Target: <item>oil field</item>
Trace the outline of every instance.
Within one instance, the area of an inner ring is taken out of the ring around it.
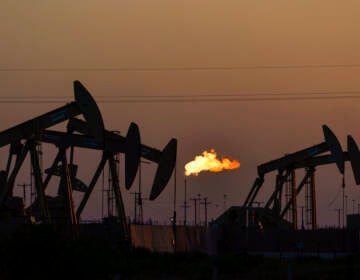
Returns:
[[[171,225],[156,225],[142,221],[141,192],[135,193],[135,206],[139,207],[139,219],[131,222],[126,215],[119,178],[118,154],[122,153],[125,157],[125,191],[129,191],[133,184],[142,158],[157,163],[157,168],[149,197],[150,201],[156,200],[168,184],[172,174],[176,173],[177,139],[172,138],[161,151],[141,143],[139,129],[135,123],[131,123],[126,136],[106,130],[101,113],[93,97],[79,81],[74,81],[74,101],[0,132],[0,146],[8,149],[8,158],[5,169],[1,171],[0,205],[1,211],[2,270],[6,279],[20,278],[26,275],[42,278],[63,278],[69,275],[98,279],[178,279],[237,279],[289,278],[301,279],[311,274],[313,278],[324,277],[328,279],[356,279],[359,275],[359,234],[360,226],[358,214],[347,215],[342,227],[319,228],[317,222],[317,194],[315,180],[315,170],[318,166],[335,164],[340,175],[344,175],[345,163],[350,162],[355,183],[360,185],[360,152],[353,137],[347,136],[347,151],[343,151],[337,138],[328,126],[323,125],[323,142],[314,145],[259,165],[257,169],[258,176],[241,206],[231,206],[217,218],[207,222],[207,198],[194,198],[195,224],[187,224],[187,203],[185,178],[184,221],[177,221],[177,212],[175,206]],[[99,222],[88,222],[82,218],[82,213],[106,165],[108,166],[115,211]],[[240,168],[238,160],[218,159],[215,150],[201,154],[185,165],[185,176],[207,171],[216,172]],[[78,178],[77,171],[81,164],[75,162],[76,155],[84,149],[101,150],[101,157],[89,184]],[[27,205],[25,184],[22,197],[14,194],[15,182],[28,154],[34,187],[31,193],[31,203]],[[276,173],[275,184],[262,208],[256,200],[265,180],[265,174]],[[42,143],[53,145],[55,156],[49,168],[42,168],[43,156],[40,152]],[[59,177],[56,195],[52,197],[45,192],[53,176]],[[205,223],[197,222],[196,208],[205,205]],[[302,210],[300,223],[297,203],[303,189],[305,204]],[[66,132],[49,129],[61,122],[67,122]],[[297,185],[295,173],[296,169],[305,169],[305,175]],[[343,176],[342,198],[345,204],[345,181]],[[76,191],[83,196],[77,204],[74,197]],[[20,264],[23,269],[14,269],[14,263]],[[42,264],[38,267],[36,259]]]
[[[52,1],[0,1],[0,279],[213,279],[360,279],[360,110],[359,1],[296,0],[250,1],[243,0],[203,1],[190,0]]]

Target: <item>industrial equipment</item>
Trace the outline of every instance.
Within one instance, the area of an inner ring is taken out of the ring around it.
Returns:
[[[162,151],[141,144],[139,129],[135,123],[131,123],[126,137],[105,130],[103,120],[99,109],[88,91],[79,81],[74,81],[74,88],[75,101],[23,123],[6,130],[0,133],[0,147],[10,145],[10,150],[6,170],[0,171],[0,220],[4,213],[11,215],[15,214],[24,215],[25,211],[35,216],[37,221],[48,223],[65,223],[77,226],[83,210],[106,164],[108,162],[111,175],[112,188],[115,194],[115,198],[118,220],[121,226],[123,238],[128,241],[129,234],[116,166],[116,154],[125,153],[125,184],[126,190],[130,188],[136,176],[141,156],[159,164],[157,169],[150,196],[150,200],[156,199],[167,185],[175,166],[177,145],[177,139],[171,139]],[[28,153],[30,152],[32,173],[35,179],[36,199],[26,210],[22,198],[13,196],[13,190],[16,177]],[[74,162],[74,147],[76,147],[102,151],[102,156],[97,168],[88,186],[76,176],[78,167]],[[43,181],[39,157],[36,148],[39,143],[47,143],[55,145],[58,151],[51,166],[45,170],[46,177]],[[57,196],[53,197],[47,196],[45,191],[53,175],[60,177],[60,181]],[[69,120],[66,133],[47,129],[53,125]],[[76,208],[73,197],[73,190],[80,191],[84,194],[80,203]],[[81,114],[85,120],[74,118]],[[67,159],[67,152],[70,148],[70,160]],[[16,156],[15,164],[12,164],[13,156]]]
[[[10,149],[6,169],[3,176],[3,183],[0,187],[0,207],[7,209],[7,205],[11,205],[11,207],[23,207],[17,203],[11,203],[11,201],[20,200],[13,197],[13,190],[15,179],[28,153],[30,153],[32,166],[35,182],[35,186],[38,197],[41,210],[41,215],[44,221],[50,222],[50,218],[47,207],[39,162],[39,158],[36,149],[36,143],[35,138],[39,136],[44,129],[60,123],[78,115],[82,114],[86,121],[90,121],[93,125],[91,130],[91,134],[94,138],[99,139],[103,138],[103,121],[99,110],[94,100],[83,85],[78,81],[74,81],[74,93],[75,101],[18,125],[1,132],[0,133],[0,147],[10,145]],[[15,164],[10,171],[14,154],[16,157]],[[20,142],[25,140],[25,143]]]
[[[167,144],[162,151],[145,145],[141,143],[141,150],[140,152],[142,157],[153,162],[158,163],[158,166],[153,183],[149,199],[152,200],[156,199],[161,193],[164,189],[168,182],[174,169],[176,161],[177,145],[177,141],[174,137]],[[125,143],[125,138],[120,135],[107,130],[105,130],[105,147],[114,151],[120,146],[116,143]],[[89,125],[85,122],[81,120],[73,118],[69,120],[68,125],[68,132],[76,131],[85,135],[89,134]],[[126,184],[127,189],[129,189],[131,185]]]
[[[334,163],[337,165],[339,171],[343,176],[343,188],[345,187],[344,178],[344,162],[350,159],[356,184],[360,184],[360,153],[355,142],[351,136],[348,136],[348,148],[349,152],[343,152],[340,144],[334,133],[325,125],[323,125],[323,132],[325,141],[321,143],[294,153],[288,154],[278,159],[262,164],[258,166],[258,175],[243,205],[243,211],[247,217],[249,210],[254,211],[252,206],[259,191],[264,182],[264,175],[273,171],[278,171],[276,178],[275,188],[266,202],[264,208],[268,209],[258,216],[258,219],[264,218],[264,213],[271,213],[281,223],[287,213],[291,212],[288,218],[292,228],[297,229],[297,196],[305,185],[306,193],[305,205],[307,216],[307,220],[313,229],[317,228],[316,198],[315,179],[315,167],[322,165]],[[305,175],[298,187],[296,185],[295,170],[303,167],[306,171]],[[285,206],[282,207],[284,193],[285,191]],[[320,155],[326,152],[331,152],[327,155]]]

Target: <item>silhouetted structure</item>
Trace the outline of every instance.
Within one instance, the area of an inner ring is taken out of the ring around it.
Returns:
[[[243,214],[250,210],[259,191],[264,182],[266,174],[277,170],[275,187],[273,191],[265,204],[263,214],[278,218],[278,223],[282,224],[285,218],[291,224],[293,229],[297,229],[298,224],[297,219],[297,197],[305,186],[305,224],[315,231],[317,228],[317,212],[316,199],[315,168],[318,166],[335,163],[343,177],[343,189],[345,188],[344,177],[344,166],[345,162],[350,160],[356,184],[360,184],[360,152],[353,138],[349,134],[347,143],[348,145],[348,152],[344,152],[335,134],[325,125],[323,125],[324,142],[302,150],[295,152],[265,163],[258,166],[258,176],[255,181],[243,204]],[[295,169],[305,169],[305,175],[299,185],[296,187]],[[241,224],[246,225],[248,215],[242,215],[244,219]],[[262,222],[263,216],[259,213],[258,218],[258,222]],[[329,151],[331,154],[321,155]]]
[[[135,177],[142,157],[158,164],[150,196],[150,200],[156,199],[166,186],[172,174],[176,162],[177,140],[172,138],[162,151],[141,144],[139,129],[135,123],[131,123],[126,138],[120,135],[105,129],[100,111],[95,101],[87,90],[79,81],[74,81],[74,88],[75,101],[18,125],[0,132],[0,147],[10,145],[10,150],[6,169],[0,172],[0,218],[2,222],[16,218],[34,217],[36,222],[69,225],[76,236],[82,212],[106,164],[109,164],[109,184],[113,193],[116,207],[116,221],[120,226],[124,240],[129,240],[129,231],[119,184],[117,162],[119,153],[125,153],[125,189],[130,189]],[[22,198],[14,197],[13,190],[16,177],[28,153],[30,154],[31,160],[32,175],[34,179],[36,194],[36,199],[26,210]],[[74,162],[75,147],[98,150],[102,151],[102,156],[91,182],[87,185],[76,177],[78,166]],[[37,147],[39,143],[47,143],[55,145],[58,151],[51,167],[45,170],[46,178],[42,178],[43,173],[41,161]],[[56,197],[46,196],[46,189],[53,176],[60,176],[60,182]],[[68,120],[67,132],[49,130],[47,128]],[[84,194],[80,203],[76,208],[73,197],[73,190]],[[75,117],[82,114],[84,121]],[[67,150],[70,150],[70,159],[67,158]],[[13,165],[12,161],[14,156],[17,157]]]

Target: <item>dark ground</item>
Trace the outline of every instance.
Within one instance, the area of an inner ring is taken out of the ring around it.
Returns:
[[[0,279],[171,279],[175,280],[180,279],[267,279],[360,279],[360,255],[356,254],[350,256],[327,260],[316,258],[281,259],[258,256],[252,256],[245,254],[216,256],[211,257],[200,253],[187,253],[167,254],[153,253],[144,249],[124,248],[120,242],[110,242],[103,239],[91,237],[81,238],[75,241],[71,238],[66,238],[57,234],[51,229],[45,226],[23,227],[15,233],[0,241]]]

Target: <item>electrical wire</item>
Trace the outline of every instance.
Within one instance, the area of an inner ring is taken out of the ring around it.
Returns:
[[[306,69],[311,68],[315,69],[334,68],[360,68],[360,64],[305,64],[301,65],[266,65],[244,66],[200,66],[178,67],[92,67],[76,68],[66,67],[62,68],[58,67],[34,68],[17,68],[13,67],[5,68],[0,68],[0,72],[150,72],[173,71],[225,71],[248,70],[271,70],[294,69]]]
[[[290,96],[288,97],[303,95],[319,95],[323,96],[328,95],[351,94],[360,94],[360,90],[351,90],[346,91],[320,91],[298,92],[258,92],[250,93],[228,94],[218,94],[220,93],[212,94],[206,94],[186,95],[182,94],[178,95],[119,95],[97,95],[96,98],[104,99],[115,98],[119,99],[124,98],[147,98],[145,99],[154,98],[202,98],[206,97],[211,98],[222,97],[220,98],[229,97],[248,97],[271,96]],[[7,96],[0,96],[0,101],[4,99],[11,99],[9,100],[18,99],[47,99],[45,100],[54,99],[59,99],[72,98],[72,95],[58,96],[29,95],[9,95]]]
[[[299,96],[293,97],[289,96],[281,97],[249,97],[227,98],[210,98],[194,97],[182,98],[174,99],[169,97],[160,99],[151,98],[133,99],[116,98],[112,99],[97,99],[96,102],[99,103],[189,103],[212,102],[240,102],[273,101],[290,101],[313,100],[325,100],[348,99],[359,99],[360,95],[335,95],[331,96]],[[34,100],[30,98],[25,99],[0,99],[0,104],[22,103],[27,104],[31,104],[64,103],[68,101],[64,100],[58,100],[44,99]]]

